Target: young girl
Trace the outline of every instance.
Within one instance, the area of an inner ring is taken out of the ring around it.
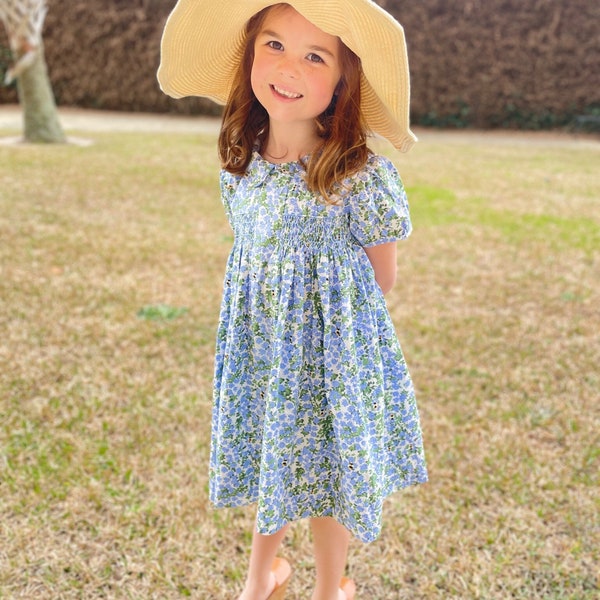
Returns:
[[[367,149],[367,134],[372,131],[388,138],[398,149],[407,150],[415,140],[408,126],[408,68],[402,27],[389,15],[369,0],[290,0],[285,4],[267,0],[179,0],[164,29],[158,77],[163,90],[172,96],[201,95],[226,104],[219,140],[222,200],[236,238],[227,265],[217,342],[210,464],[210,499],[218,506],[239,506],[257,502],[257,515],[246,584],[238,600],[282,599],[292,569],[286,561],[274,558],[290,522],[310,518],[317,575],[312,600],[346,600],[354,597],[354,582],[343,577],[350,535],[368,543],[380,535],[383,499],[402,487],[427,481],[418,412],[413,387],[384,299],[396,278],[396,241],[409,235],[411,228],[406,197],[398,174],[391,162]]]

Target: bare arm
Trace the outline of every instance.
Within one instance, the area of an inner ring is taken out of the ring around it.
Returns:
[[[397,250],[397,246],[396,242],[389,242],[378,245],[364,248],[367,255],[375,272],[375,278],[384,295],[392,289],[396,281],[397,265],[396,260]]]

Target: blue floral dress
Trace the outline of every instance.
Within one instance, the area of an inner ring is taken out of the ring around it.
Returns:
[[[217,506],[239,506],[257,502],[257,530],[271,535],[288,522],[311,516],[333,516],[363,542],[372,541],[380,534],[383,499],[398,489],[427,480],[419,417],[412,383],[386,304],[363,248],[404,238],[412,231],[406,197],[396,169],[387,158],[372,154],[365,168],[345,181],[346,189],[338,205],[323,204],[305,186],[301,163],[272,164],[255,153],[244,177],[221,172],[222,201],[236,238],[227,263],[216,349],[210,466],[210,500]]]

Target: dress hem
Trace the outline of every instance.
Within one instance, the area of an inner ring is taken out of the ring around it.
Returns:
[[[330,516],[334,518],[350,531],[350,533],[360,541],[367,543],[375,541],[379,536],[381,532],[381,525],[374,534],[366,535],[362,535],[341,520],[337,519],[335,506],[333,503],[317,511],[312,507],[283,519],[278,520],[267,527],[261,527],[258,523],[260,519],[257,519],[257,532],[264,535],[272,535],[278,531],[287,524],[296,522],[306,518]],[[250,498],[243,498],[239,497],[231,501],[220,501],[209,498],[215,508],[239,508],[252,505],[258,502],[259,498],[253,496]],[[427,474],[422,474],[409,481],[399,485],[394,486],[389,492],[382,492],[382,502],[394,494],[406,488],[427,483],[429,480]],[[381,514],[378,520],[381,521]]]

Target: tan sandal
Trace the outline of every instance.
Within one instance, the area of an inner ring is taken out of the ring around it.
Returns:
[[[283,600],[288,586],[292,571],[290,564],[283,558],[276,557],[272,563],[271,570],[275,578],[275,587],[266,600]]]
[[[345,594],[346,600],[354,600],[356,592],[356,588],[355,583],[351,578],[342,577],[340,584],[340,588],[343,592]]]

